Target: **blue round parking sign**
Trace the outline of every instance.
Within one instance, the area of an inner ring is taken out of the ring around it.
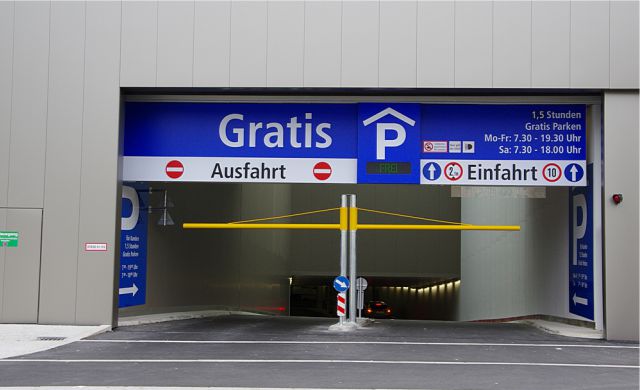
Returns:
[[[333,286],[336,291],[340,292],[344,292],[348,290],[350,285],[350,282],[348,278],[344,276],[339,276],[334,279]]]

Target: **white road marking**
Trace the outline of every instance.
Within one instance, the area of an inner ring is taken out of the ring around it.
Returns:
[[[102,343],[141,343],[196,344],[342,344],[383,345],[399,345],[452,346],[477,346],[500,347],[532,347],[561,348],[597,348],[620,349],[640,349],[639,345],[608,345],[586,344],[547,344],[543,343],[539,344],[531,343],[456,343],[434,342],[395,342],[373,341],[310,341],[288,340],[109,340],[105,339],[99,340],[85,340],[79,342]]]
[[[160,359],[3,359],[0,363],[10,362],[11,363],[98,363],[102,364],[107,363],[142,363],[159,364],[168,363],[172,364],[183,363],[203,363],[207,364],[226,363],[238,364],[242,363],[255,364],[329,364],[377,364],[400,365],[467,365],[490,366],[529,366],[552,367],[601,368],[640,369],[638,365],[587,364],[571,363],[549,363],[527,362],[485,362],[481,361],[475,362],[453,361],[404,361],[382,360],[351,360],[329,359],[166,359],[168,360]]]

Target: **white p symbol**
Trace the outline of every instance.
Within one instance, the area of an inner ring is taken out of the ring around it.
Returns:
[[[376,160],[385,160],[386,154],[386,148],[395,147],[402,145],[406,139],[406,130],[402,125],[394,123],[377,123],[376,144]],[[391,138],[387,138],[386,136],[388,132],[395,132],[395,137]]]
[[[122,186],[122,198],[131,200],[132,206],[132,211],[130,217],[121,217],[121,230],[126,231],[134,229],[138,221],[139,215],[139,202],[138,195],[135,189],[131,187],[127,186]]]
[[[577,195],[573,196],[573,241],[573,245],[572,264],[575,266],[578,262],[578,240],[583,238],[586,232],[588,214],[587,216],[587,209],[586,198],[582,193]],[[579,210],[581,214],[581,223],[582,224],[578,225],[578,214]]]

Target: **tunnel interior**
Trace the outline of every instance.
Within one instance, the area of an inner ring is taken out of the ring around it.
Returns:
[[[258,230],[182,229],[183,222],[229,222],[335,208],[339,206],[341,194],[356,194],[359,207],[431,218],[446,221],[460,221],[461,198],[451,197],[449,186],[381,185],[353,185],[177,183],[135,183],[142,198],[141,211],[148,215],[146,297],[144,304],[120,309],[120,316],[173,312],[190,310],[227,309],[278,315],[335,316],[336,294],[332,287],[332,280],[339,273],[340,243],[338,230]],[[369,285],[365,293],[365,302],[382,300],[393,308],[393,318],[454,320],[456,316],[456,296],[460,278],[460,231],[360,231],[357,239],[358,275],[367,278]],[[329,210],[325,212],[275,221],[297,223],[338,223],[338,210]],[[416,223],[403,218],[360,211],[360,223]]]

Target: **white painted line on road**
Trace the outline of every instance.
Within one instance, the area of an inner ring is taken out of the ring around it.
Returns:
[[[238,364],[242,363],[255,364],[335,364],[377,364],[400,365],[469,365],[492,366],[530,366],[553,367],[598,368],[640,369],[638,365],[587,364],[573,363],[548,363],[526,362],[486,362],[440,361],[404,361],[382,360],[351,360],[329,359],[226,359],[117,359],[3,359],[0,363],[8,362],[13,363],[102,363],[142,363],[159,364],[168,363],[172,364],[183,363],[203,363],[207,364],[226,363]]]
[[[387,342],[365,341],[305,341],[293,340],[291,341],[283,340],[187,340],[104,340],[80,340],[81,342],[100,343],[140,343],[195,344],[341,344],[384,345],[414,345],[437,346],[462,346],[517,347],[532,347],[567,348],[598,348],[621,349],[639,349],[639,345],[607,345],[585,344],[547,344],[543,343],[539,344],[529,343],[455,343],[433,342]]]
[[[327,390],[327,388],[316,388],[284,387],[271,388],[263,387],[205,387],[201,386],[197,387],[184,387],[145,386],[88,386],[83,385],[79,386],[31,386],[9,387],[1,387],[2,390],[57,390],[62,389],[66,390],[70,389],[85,390]],[[329,388],[332,390],[355,390],[352,388]],[[421,388],[421,390],[451,390],[451,388],[447,389]],[[392,388],[387,388],[390,390],[410,390],[412,389]],[[385,390],[385,388],[377,388],[377,387],[370,390]]]

